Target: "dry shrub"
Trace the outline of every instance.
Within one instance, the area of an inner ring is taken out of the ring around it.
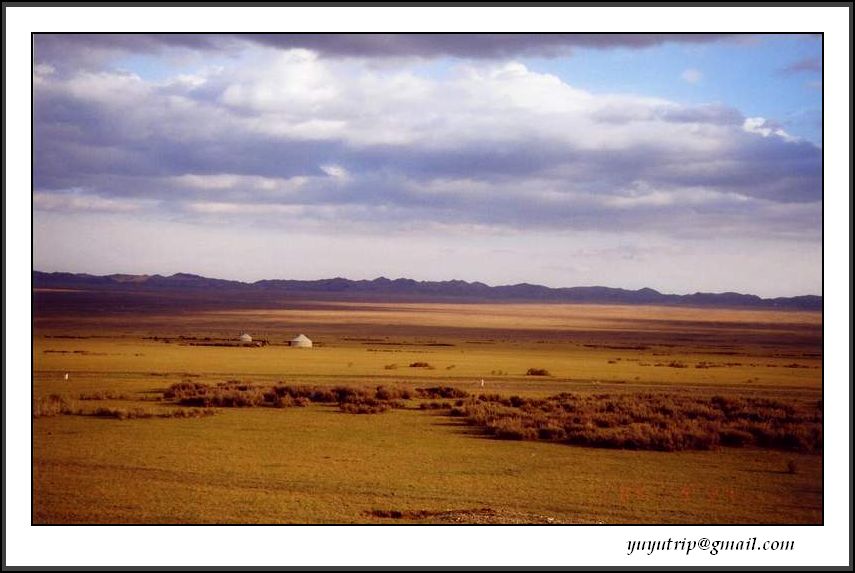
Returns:
[[[159,415],[160,417],[183,418],[191,418],[206,417],[214,415],[216,411],[209,408],[180,408],[169,411],[169,413]]]
[[[544,399],[526,398],[518,396],[480,395],[464,401],[450,410],[450,415],[464,417],[469,424],[483,428],[497,438],[552,441],[596,447],[669,451],[684,450],[703,450],[723,446],[740,447],[749,446],[805,452],[822,452],[822,414],[809,405],[800,409],[792,405],[765,398],[717,395],[709,397],[662,393],[620,394],[600,394],[586,395],[563,393]]]
[[[491,427],[490,429],[494,436],[499,439],[512,440],[532,440],[537,439],[538,435],[535,429],[526,425],[520,417],[507,417],[498,419]]]
[[[413,393],[408,389],[378,385],[375,389],[358,387],[340,386],[328,387],[278,384],[274,386],[259,386],[238,381],[229,381],[212,386],[185,380],[172,386],[164,392],[164,398],[169,398],[182,405],[208,408],[217,407],[267,407],[280,408],[303,407],[311,403],[338,404],[341,410],[348,413],[378,413],[393,408],[405,408],[404,400],[410,399]]]
[[[80,393],[77,400],[86,401],[114,400],[121,401],[130,400],[134,398],[127,394],[126,394],[109,391],[95,391],[97,392]]]
[[[342,412],[353,414],[373,414],[385,412],[389,407],[389,403],[370,399],[366,399],[358,402],[343,402],[339,404],[339,406]]]
[[[34,398],[32,405],[32,414],[34,418],[49,417],[60,415],[73,414],[77,411],[74,402],[65,396],[57,394],[52,394],[46,397]]]
[[[162,394],[165,399],[180,399],[185,397],[194,396],[200,393],[204,393],[209,387],[204,384],[185,379],[181,382],[173,384]]]
[[[437,400],[435,399],[451,399],[464,398],[468,396],[467,392],[460,389],[448,386],[434,386],[436,387],[422,388],[416,388],[416,395],[420,398]]]
[[[121,408],[99,407],[87,414],[89,415],[97,417],[115,418],[121,420],[127,419],[148,418],[155,417],[155,414],[148,410],[140,408]]]
[[[415,362],[414,362],[409,365],[410,368],[431,368],[431,366],[428,362],[419,361]]]
[[[546,369],[542,368],[529,368],[526,373],[527,376],[551,376],[550,372]]]
[[[375,394],[375,398],[379,400],[408,400],[412,398],[412,393],[409,389],[405,388],[390,387],[381,385],[376,387]]]
[[[119,420],[134,419],[165,418],[191,418],[206,417],[214,414],[216,412],[212,409],[192,408],[180,408],[164,412],[156,411],[140,408],[119,408],[99,407],[90,412],[80,414],[98,417],[114,418]]]
[[[120,419],[173,418],[193,418],[209,416],[215,413],[213,409],[191,408],[178,408],[165,411],[146,409],[137,407],[127,408],[121,408],[100,406],[91,410],[84,410],[76,407],[76,403],[64,396],[56,394],[52,394],[46,397],[33,399],[33,417],[45,417],[61,415],[73,415]],[[84,400],[118,399],[116,398],[90,398]]]
[[[446,409],[450,410],[452,408],[452,404],[448,402],[442,402],[433,401],[429,402],[423,402],[419,405],[419,409],[426,410],[437,410]]]
[[[740,446],[750,445],[753,442],[754,438],[752,434],[746,431],[732,428],[724,428],[719,433],[720,441],[722,445],[739,447]]]

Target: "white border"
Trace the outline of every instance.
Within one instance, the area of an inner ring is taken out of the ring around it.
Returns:
[[[6,565],[530,565],[849,565],[849,387],[849,185],[849,19],[852,13],[846,8],[355,8],[42,8],[8,7],[6,11],[7,118],[6,303],[6,331],[18,334],[6,340],[5,440],[7,449],[6,514]],[[30,527],[30,337],[20,335],[30,331],[30,200],[30,33],[36,31],[124,31],[600,31],[643,32],[799,31],[824,33],[825,145],[824,243],[825,353],[825,523],[824,527],[468,527],[463,529],[444,527],[186,527],[179,529],[156,527]],[[729,552],[711,556],[706,552],[625,556],[627,539],[742,538],[750,535],[770,539],[796,539],[795,552]],[[186,551],[191,546],[211,549]]]

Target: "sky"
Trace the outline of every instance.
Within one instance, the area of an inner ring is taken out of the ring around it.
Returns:
[[[45,271],[154,274],[190,273],[235,280],[404,277],[420,280],[462,279],[496,285],[526,282],[556,287],[597,285],[678,293],[735,291],[774,297],[822,293],[822,39],[811,35],[616,34],[447,34],[36,35],[34,39],[34,221],[34,268]]]

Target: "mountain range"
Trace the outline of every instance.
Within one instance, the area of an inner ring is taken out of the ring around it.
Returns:
[[[437,281],[418,281],[404,278],[392,279],[382,277],[371,280],[352,280],[340,277],[320,280],[301,280],[267,279],[251,283],[211,278],[185,273],[177,273],[169,276],[116,274],[100,276],[89,274],[33,271],[33,288],[150,293],[165,292],[204,293],[208,296],[218,293],[233,293],[254,299],[284,296],[330,300],[358,300],[410,302],[430,301],[491,302],[540,302],[600,304],[629,304],[740,308],[764,308],[806,310],[822,310],[822,297],[814,295],[768,298],[734,292],[712,293],[699,292],[683,295],[662,293],[650,288],[632,290],[599,286],[586,286],[555,288],[525,283],[497,286],[459,280]]]

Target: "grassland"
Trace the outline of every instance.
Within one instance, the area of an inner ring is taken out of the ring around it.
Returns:
[[[586,398],[604,394],[628,400],[651,394],[694,399],[725,395],[738,400],[770,400],[796,408],[815,407],[821,399],[821,318],[818,313],[581,305],[369,304],[301,301],[274,309],[216,309],[150,314],[105,308],[103,312],[74,313],[73,305],[35,316],[33,389],[36,400],[57,394],[74,403],[67,414],[34,418],[33,519],[36,523],[378,523],[390,522],[589,523],[820,523],[822,516],[822,454],[776,448],[716,446],[710,450],[669,452],[602,448],[537,441],[502,441],[444,410],[422,410],[418,398],[378,414],[350,415],[335,404],[317,403],[285,408],[214,408],[214,416],[172,415],[181,405],[164,399],[164,390],[183,380],[212,386],[232,379],[248,385],[381,386],[414,392],[417,387],[448,385],[468,392],[541,399],[567,392]],[[261,347],[198,346],[195,342],[235,338],[244,330],[270,343]],[[284,342],[302,331],[317,343],[311,350],[289,348]],[[99,409],[152,414],[134,417],[82,415]],[[544,369],[549,375],[528,376],[529,369]]]

